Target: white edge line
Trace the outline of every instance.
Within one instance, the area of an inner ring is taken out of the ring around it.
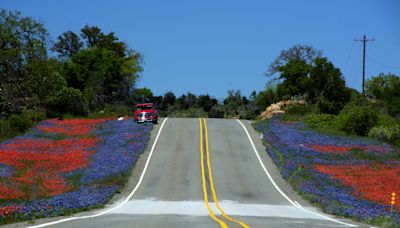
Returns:
[[[132,197],[139,187],[143,179],[149,164],[151,158],[158,140],[164,125],[168,118],[168,117],[164,119],[158,132],[155,140],[151,148],[151,150],[146,162],[143,170],[138,182],[135,187],[125,200],[123,201],[118,205],[114,207],[96,214],[84,216],[80,216],[67,218],[51,222],[38,225],[34,226],[29,226],[29,228],[38,228],[57,224],[74,220],[90,218],[92,218],[100,216],[115,210],[119,208],[129,201],[130,198]]]
[[[238,119],[236,119],[237,121],[242,127],[246,133],[255,153],[259,161],[259,162],[263,169],[266,174],[278,192],[285,198],[294,206],[301,210],[302,210],[311,214],[313,214],[331,221],[344,225],[351,227],[357,227],[357,225],[346,223],[329,217],[312,211],[310,211],[298,205],[291,200],[279,187],[275,182],[268,171],[263,163],[259,154],[248,131],[247,129],[242,122]]]
[[[296,201],[293,202],[300,207],[303,207],[300,205],[301,204]]]

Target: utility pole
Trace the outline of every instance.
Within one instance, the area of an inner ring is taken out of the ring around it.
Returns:
[[[366,43],[369,41],[374,41],[375,39],[371,38],[373,39],[367,39],[365,35],[364,34],[363,39],[354,39],[354,41],[359,41],[363,42],[363,56],[362,73],[362,93],[365,98],[365,57],[366,47]]]

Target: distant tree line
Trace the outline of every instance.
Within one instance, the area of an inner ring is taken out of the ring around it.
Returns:
[[[172,92],[167,92],[161,96],[154,96],[152,92],[149,88],[139,88],[134,91],[137,98],[137,102],[151,102],[155,104],[161,116],[190,117],[200,117],[198,116],[214,118],[237,118],[252,119],[256,118],[260,111],[259,107],[257,105],[255,100],[249,99],[245,96],[242,95],[240,90],[234,91],[235,90],[228,91],[227,97],[221,101],[218,100],[208,94],[198,96],[189,92],[178,97]]]

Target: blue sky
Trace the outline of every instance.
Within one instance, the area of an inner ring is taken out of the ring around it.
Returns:
[[[361,90],[362,43],[353,41],[355,37],[360,38],[364,35],[375,38],[375,42],[369,42],[367,46],[366,73],[367,79],[382,72],[400,74],[400,0],[342,0],[328,1],[322,0],[282,1],[206,0],[199,1],[189,0],[147,1],[95,0],[39,0],[35,1],[19,0],[1,0],[0,7],[9,10],[18,10],[25,16],[30,16],[45,24],[53,41],[64,31],[71,30],[78,33],[84,25],[97,25],[106,32],[114,31],[118,37],[132,48],[144,54],[144,70],[137,86],[150,88],[157,96],[170,90],[178,95],[188,92],[199,94],[209,93],[217,98],[225,97],[227,90],[241,90],[244,95],[249,95],[252,90],[261,91],[269,79],[263,75],[269,65],[282,49],[286,49],[296,44],[306,44],[322,50],[325,56],[340,68],[349,86]]]

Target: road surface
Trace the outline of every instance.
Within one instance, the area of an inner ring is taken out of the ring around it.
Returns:
[[[318,214],[323,214],[309,205],[294,193],[281,177],[270,159],[267,155],[261,141],[259,133],[255,132],[248,121],[242,121],[261,157],[257,156],[245,130],[238,121],[225,119],[208,119],[200,121],[196,118],[170,118],[165,123],[162,129],[143,178],[137,190],[129,200],[119,208],[108,213],[97,217],[73,220],[53,225],[59,227],[195,227],[347,227],[346,223],[353,223],[336,217],[334,222]],[[267,175],[260,163],[260,159],[270,173],[271,179]],[[162,122],[154,130],[156,134]],[[274,183],[280,188],[282,193],[275,187]],[[135,172],[143,172],[135,168]],[[118,202],[108,208],[114,207]]]

